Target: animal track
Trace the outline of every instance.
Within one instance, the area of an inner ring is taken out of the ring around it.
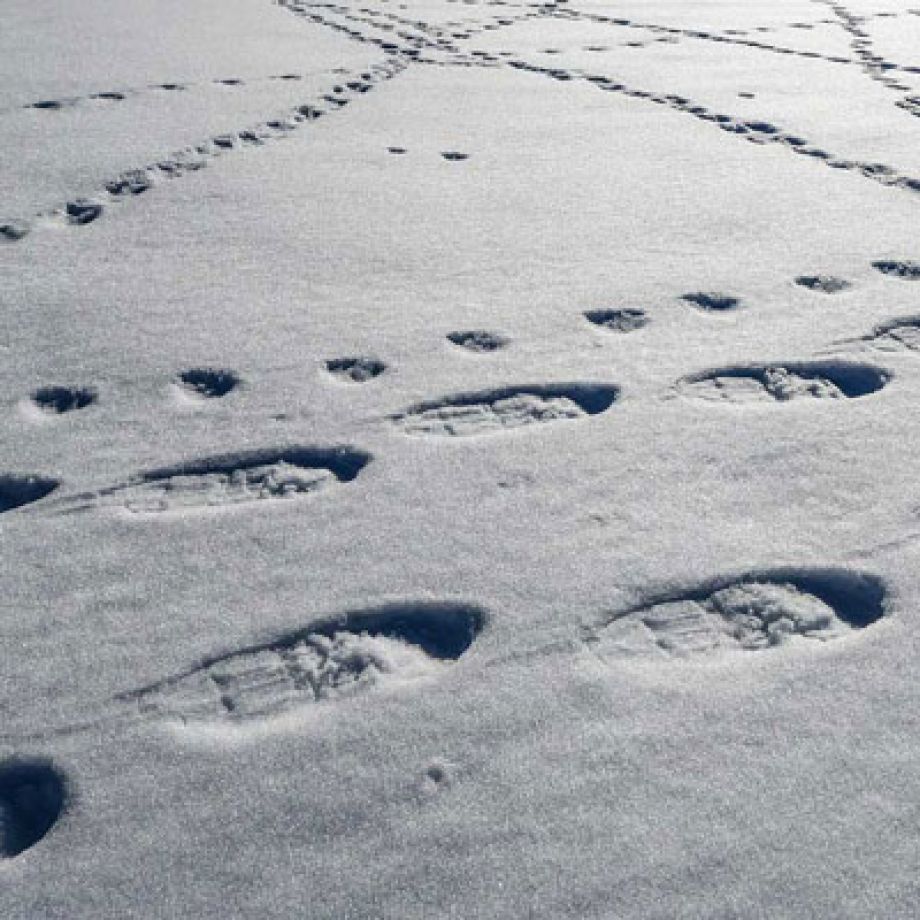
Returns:
[[[567,384],[522,386],[460,394],[417,404],[391,418],[408,434],[435,436],[467,436],[515,429],[531,425],[581,418],[605,412],[619,396],[619,388],[614,385],[575,383]]]
[[[143,167],[130,169],[102,184],[110,202],[122,201],[147,191],[163,180],[173,179],[204,168],[212,160],[238,148],[259,146],[286,136],[292,131],[348,103],[347,93],[365,93],[379,82],[388,80],[403,70],[407,63],[397,59],[389,59],[383,63],[375,65],[355,79],[334,87],[333,92],[322,95],[320,104],[300,104],[283,117],[271,119],[233,134],[219,135],[196,145],[184,148]],[[61,220],[73,226],[86,225],[98,219],[108,206],[99,200],[81,197],[70,200],[61,208],[39,213],[35,217]],[[25,221],[4,219],[0,225],[0,238],[6,242],[19,241],[31,228]],[[159,88],[182,89],[181,84],[160,84]]]
[[[646,313],[639,309],[604,309],[587,311],[583,314],[590,323],[608,330],[621,333],[633,332],[646,326],[650,321]]]
[[[52,493],[60,484],[58,480],[35,474],[0,474],[0,514],[25,505],[38,501]]]
[[[96,402],[98,398],[98,393],[94,388],[88,387],[49,386],[36,389],[31,396],[32,403],[42,411],[51,414],[61,414],[86,408]]]
[[[652,598],[640,605],[618,613],[587,633],[586,639],[596,654],[605,659],[718,657],[727,654],[764,650],[807,641],[826,642],[846,636],[879,620],[885,614],[885,592],[880,581],[871,575],[846,569],[789,569],[759,571],[738,578],[718,580],[691,590]]]
[[[178,379],[180,388],[196,398],[207,399],[224,397],[240,385],[241,379],[234,371],[225,369],[205,368],[193,368],[180,373]]]
[[[890,378],[887,373],[871,365],[848,363],[837,361],[825,361],[727,367],[691,375],[680,381],[678,386],[686,395],[701,399],[737,403],[777,401],[782,402],[805,398],[824,399],[857,398],[873,393],[885,386]]]
[[[0,224],[0,241],[5,242],[15,242],[20,240],[28,234],[30,228],[27,222],[19,220],[8,220]]]
[[[869,34],[863,27],[866,17],[853,13],[844,6],[832,0],[813,0],[828,7],[836,16],[840,25],[851,37],[850,45],[859,62],[864,73],[871,79],[892,89],[906,89],[888,74],[892,71],[900,71],[913,72],[915,68],[902,66],[884,59],[873,51],[873,42]]]
[[[547,68],[518,59],[507,61],[508,66],[521,71],[533,73],[556,79],[570,80],[576,77],[593,85],[601,91],[621,94],[627,97],[665,106],[711,124],[723,131],[755,145],[777,144],[793,153],[809,157],[834,169],[853,171],[886,187],[898,188],[913,193],[920,193],[920,178],[912,177],[884,164],[842,158],[812,145],[804,137],[786,132],[779,127],[763,121],[753,121],[714,111],[683,96],[675,94],[663,94],[631,87],[607,75],[570,72],[556,68]]]
[[[812,291],[830,294],[840,293],[851,288],[851,283],[842,278],[826,275],[815,275],[813,276],[799,276],[795,279],[795,283]]]
[[[722,312],[734,309],[739,306],[740,300],[736,297],[714,292],[695,292],[682,295],[680,299],[706,311],[713,312]]]
[[[352,482],[372,458],[369,454],[349,448],[290,447],[265,449],[210,457],[142,473],[127,482],[98,492],[77,496],[65,501],[65,509],[82,510],[97,500],[114,501],[132,513],[146,515],[187,510],[236,507],[266,500],[301,499],[312,493],[336,484]]]
[[[878,260],[872,262],[872,266],[878,271],[886,275],[899,278],[905,280],[920,280],[920,262],[907,260],[907,261]]]
[[[112,196],[117,197],[127,195],[138,195],[150,189],[153,184],[152,175],[146,170],[128,170],[120,176],[106,183],[106,189]]]
[[[64,777],[50,762],[43,760],[30,760],[14,758],[0,762],[0,860],[13,858],[35,845],[45,837],[60,817],[67,799],[67,789]]]
[[[325,362],[326,369],[330,375],[341,381],[351,383],[364,383],[382,374],[386,369],[386,363],[372,357],[361,356],[331,359]]]
[[[268,716],[302,705],[352,697],[389,682],[415,680],[437,674],[445,665],[460,658],[467,651],[485,624],[487,614],[480,608],[456,604],[421,603],[392,605],[347,613],[265,641],[206,659],[185,672],[118,697],[137,704],[143,713],[195,722],[243,722]]]
[[[471,352],[481,354],[488,353],[503,349],[509,344],[508,339],[501,335],[484,330],[469,330],[467,331],[456,331],[448,333],[446,337],[452,344]]]
[[[91,101],[112,102],[122,102],[129,98],[164,91],[182,91],[194,88],[201,89],[210,85],[229,87],[238,87],[246,85],[247,81],[234,77],[228,77],[198,82],[167,82],[145,85],[141,87],[126,87],[116,90],[109,90],[93,92],[86,95],[57,99],[40,100],[25,104],[22,108],[46,111],[58,111]],[[254,84],[280,80],[301,80],[301,74],[285,74],[252,78],[247,82]]]

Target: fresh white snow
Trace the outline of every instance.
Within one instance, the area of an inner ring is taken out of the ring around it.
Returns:
[[[220,0],[5,0],[0,6],[0,422],[0,918],[309,918],[313,920],[790,918],[916,918],[920,901],[920,639],[920,503],[915,485],[920,378],[920,11],[905,0],[408,1]]]

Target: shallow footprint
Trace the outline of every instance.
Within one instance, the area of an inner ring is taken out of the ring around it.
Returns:
[[[47,386],[35,390],[30,397],[32,404],[43,413],[52,415],[67,413],[85,408],[98,401],[98,393],[93,387]]]
[[[0,762],[0,860],[13,858],[33,846],[46,836],[61,815],[66,801],[66,784],[63,775],[47,761],[15,758]]]
[[[617,613],[589,631],[586,638],[594,652],[604,659],[717,657],[738,652],[762,651],[805,640],[825,642],[843,637],[877,622],[885,613],[885,592],[879,580],[870,575],[845,569],[789,569],[758,571],[739,578],[719,580],[685,592],[651,598],[642,605]]]
[[[583,418],[605,412],[619,396],[619,388],[611,384],[577,384],[529,385],[459,394],[417,404],[391,418],[406,434],[429,436],[467,436],[511,430],[531,425]]]
[[[451,343],[470,352],[481,354],[489,353],[505,348],[509,343],[507,338],[499,334],[490,332],[486,330],[469,330],[465,331],[456,331],[448,333],[446,337]]]
[[[386,364],[378,359],[364,356],[331,359],[325,362],[326,371],[337,380],[348,383],[364,383],[381,375],[386,369]]]
[[[795,278],[795,283],[812,291],[829,294],[835,294],[850,289],[852,284],[844,279],[833,276],[825,275],[815,275],[813,276],[799,276]]]
[[[587,320],[594,325],[614,332],[625,333],[636,331],[646,326],[650,321],[648,316],[643,310],[626,308],[627,309],[607,309],[586,311],[584,315]]]
[[[466,652],[486,623],[486,613],[479,607],[447,603],[398,604],[349,612],[274,638],[207,659],[180,674],[123,695],[119,699],[136,704],[144,714],[192,722],[241,723],[270,716],[298,706],[352,697],[389,683],[410,681],[433,676]]]
[[[80,198],[68,202],[65,207],[66,220],[70,223],[76,225],[86,225],[96,220],[103,213],[103,205],[90,199]]]
[[[680,299],[695,306],[700,309],[709,312],[724,312],[737,308],[740,304],[740,299],[736,297],[717,292],[693,292],[682,295]]]
[[[780,365],[744,365],[711,370],[687,376],[678,382],[678,389],[688,396],[699,399],[740,403],[777,401],[784,402],[802,398],[827,399],[858,398],[877,391],[886,385],[890,376],[884,371],[871,365],[849,363],[838,361],[787,363]]]
[[[142,473],[126,483],[93,493],[73,497],[65,500],[63,510],[83,510],[99,501],[120,506],[133,514],[148,515],[172,512],[234,508],[259,502],[302,499],[318,491],[340,483],[352,483],[371,459],[368,453],[345,447],[329,448],[290,447],[266,449],[214,456]]]
[[[180,373],[178,377],[178,385],[183,393],[196,399],[211,399],[224,397],[240,385],[241,379],[237,373],[231,370],[206,367],[188,369]]]
[[[872,266],[878,271],[886,275],[899,278],[905,280],[920,280],[920,262],[908,260],[903,261],[883,260],[872,261]]]
[[[7,220],[0,223],[0,242],[16,242],[24,238],[29,232],[30,228],[27,222],[20,220]]]

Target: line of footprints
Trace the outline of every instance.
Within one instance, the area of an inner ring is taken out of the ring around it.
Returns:
[[[124,718],[165,720],[191,729],[221,726],[244,731],[307,705],[330,704],[436,679],[469,651],[492,619],[489,611],[479,606],[452,602],[408,602],[341,612],[291,631],[194,662],[179,672],[117,695],[111,703]],[[889,611],[885,586],[874,574],[849,568],[788,567],[750,571],[663,593],[649,593],[625,608],[599,612],[580,628],[579,646],[603,661],[639,666],[649,662],[712,662],[747,653],[822,645],[851,635],[879,621]],[[220,509],[267,499],[301,497],[330,485],[354,482],[373,457],[351,447],[285,447],[214,456],[145,472],[100,492],[52,500],[71,512],[109,498],[136,515],[194,508]],[[471,435],[599,414],[615,402],[618,387],[584,383],[520,386],[452,396],[419,404],[389,418],[409,434]],[[686,377],[677,386],[695,394],[729,400],[860,397],[883,387],[887,373],[870,365],[832,361],[727,368]],[[12,757],[0,763],[0,861],[16,858],[43,839],[66,811],[71,792],[67,775],[49,759]],[[44,476],[0,476],[0,513],[48,498],[60,483]],[[182,373],[175,383],[197,399],[222,399],[242,382],[234,372],[197,369]],[[883,349],[920,350],[920,316],[888,321],[857,341]],[[79,411],[96,402],[91,388],[47,387],[32,394],[39,411],[57,413]],[[635,333],[650,322],[641,310],[586,311],[586,321],[617,334]],[[376,359],[343,357],[326,363],[327,372],[352,384],[371,381],[386,370]],[[484,356],[508,345],[507,338],[478,330],[450,333],[451,344]],[[716,293],[693,293],[683,298],[700,310],[725,311],[739,307],[738,299]],[[848,282],[828,275],[796,278],[803,287],[829,296],[848,289]],[[920,262],[876,261],[873,266],[884,275],[920,281]],[[447,767],[436,764],[425,771],[432,788],[448,782]]]
[[[211,457],[142,473],[99,492],[54,499],[53,506],[68,511],[110,501],[136,513],[157,513],[193,507],[214,508],[276,497],[291,498],[354,479],[371,458],[366,452],[346,447],[326,448],[305,447],[269,449]],[[386,417],[408,435],[462,437],[507,431],[535,424],[580,419],[605,413],[621,395],[619,385],[599,382],[562,382],[516,385],[457,393],[420,402]],[[885,387],[891,374],[877,365],[835,358],[726,366],[689,374],[676,382],[676,391],[692,398],[736,403],[785,402],[800,399],[853,399],[871,394]],[[33,390],[23,408],[34,417],[45,418],[82,411],[98,403],[100,394],[92,385],[49,385]],[[230,369],[202,367],[183,370],[172,383],[182,399],[201,402],[224,398],[242,386],[242,376]],[[920,315],[893,319],[876,326],[866,335],[837,345],[855,344],[883,351],[920,351]],[[58,489],[60,481],[42,474],[0,473],[0,514],[45,499]],[[386,372],[388,365],[377,357],[357,355],[326,360],[324,370],[331,378],[349,385],[372,382]],[[646,312],[636,308],[610,308],[584,311],[585,322],[607,333],[622,335],[640,332],[652,322]],[[475,329],[450,332],[446,337],[452,346],[474,355],[487,356],[508,347],[510,339],[491,330]],[[691,292],[679,298],[694,308],[707,313],[727,313],[742,306],[739,298],[716,292]],[[824,275],[796,277],[796,284],[828,297],[848,290],[851,285],[845,279]],[[872,266],[883,275],[909,281],[920,281],[920,262],[877,260]]]
[[[345,612],[312,622],[308,626],[193,663],[180,672],[118,695],[112,704],[129,708],[136,718],[168,720],[191,729],[221,726],[244,731],[297,708],[313,705],[340,705],[343,701],[435,680],[467,653],[490,622],[489,612],[481,607],[447,602],[408,603]],[[778,568],[746,573],[704,583],[674,593],[646,596],[638,605],[600,614],[582,628],[581,646],[605,662],[689,661],[770,650],[782,646],[803,648],[842,639],[875,623],[887,613],[887,594],[881,581],[869,573],[841,568]],[[72,794],[67,774],[49,759],[12,757],[0,763],[0,863],[14,859],[41,841],[66,811]],[[425,768],[423,782],[427,792],[449,785],[449,766],[435,760]]]

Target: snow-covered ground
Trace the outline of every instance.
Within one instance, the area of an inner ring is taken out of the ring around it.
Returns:
[[[362,6],[295,0],[4,0],[0,5],[0,459],[0,915],[4,918],[604,918],[916,918],[920,901],[920,498],[914,474],[920,431],[920,13],[908,0],[685,0],[534,3],[364,0]]]

